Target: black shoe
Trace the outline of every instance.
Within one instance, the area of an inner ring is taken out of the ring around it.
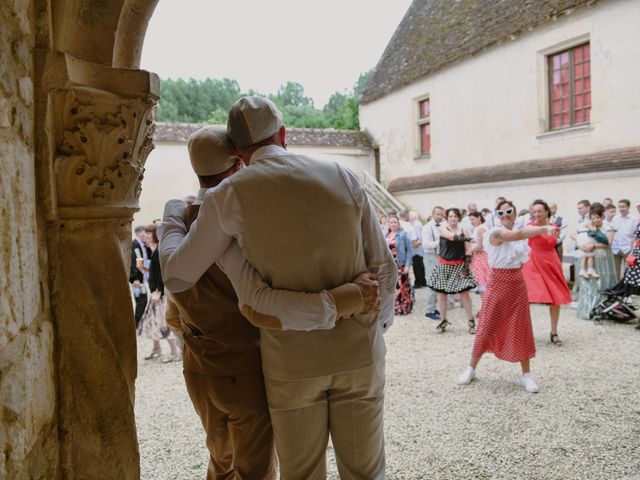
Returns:
[[[475,334],[476,332],[476,327],[475,320],[472,318],[468,320],[468,330],[469,334]]]
[[[451,324],[445,319],[443,319],[438,325],[436,328],[436,333],[441,334],[445,332],[447,326]]]

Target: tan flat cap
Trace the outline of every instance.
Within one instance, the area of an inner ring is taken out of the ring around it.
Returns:
[[[216,125],[201,128],[191,135],[188,141],[188,149],[191,163],[193,170],[197,175],[202,176],[216,175],[225,171],[232,167],[239,158],[233,153],[232,146],[227,135],[227,130],[224,126]]]
[[[248,96],[240,99],[231,106],[228,117],[227,129],[229,137],[235,146],[241,148],[255,144],[276,134],[284,124],[283,115],[274,103],[267,98],[254,96]]]

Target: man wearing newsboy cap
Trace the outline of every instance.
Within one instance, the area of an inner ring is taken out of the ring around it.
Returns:
[[[165,228],[160,248],[165,285],[171,290],[188,289],[220,257],[235,239],[250,262],[266,282],[276,289],[316,292],[338,287],[367,269],[377,275],[381,290],[379,313],[358,315],[336,323],[332,330],[294,331],[262,330],[261,337],[263,371],[282,479],[323,479],[326,475],[326,448],[330,433],[341,478],[380,479],[384,477],[383,406],[385,344],[382,333],[392,323],[397,270],[367,196],[355,174],[335,163],[288,153],[285,148],[286,131],[281,114],[271,101],[258,97],[244,97],[230,107],[228,133],[237,153],[249,167],[226,179],[204,196],[198,217],[187,235],[177,219],[181,214],[182,201],[169,201],[165,208]]]
[[[207,478],[256,478],[268,480],[275,477],[275,460],[272,431],[264,387],[258,343],[259,337],[257,328],[308,330],[334,327],[336,319],[376,308],[377,284],[368,273],[361,274],[355,280],[332,290],[315,294],[271,289],[247,261],[237,243],[235,240],[215,264],[211,266],[192,288],[171,294],[179,312],[177,328],[185,339],[184,360],[184,375],[188,393],[206,431],[210,459]],[[225,126],[207,126],[195,132],[189,139],[188,146],[191,164],[201,186],[195,202],[186,208],[185,227],[189,227],[196,217],[202,200],[208,188],[214,187],[241,168],[241,160],[232,151]],[[241,311],[254,325],[248,324]]]

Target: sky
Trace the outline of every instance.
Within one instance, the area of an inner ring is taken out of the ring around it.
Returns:
[[[303,84],[306,96],[313,98],[316,107],[323,107],[333,92],[352,88],[360,74],[375,66],[412,0],[235,0],[231,1],[209,0],[160,0],[148,26],[142,57],[142,68],[159,74],[161,78],[230,78],[238,81],[243,92],[252,88],[262,93],[275,93],[279,86],[290,80]]]

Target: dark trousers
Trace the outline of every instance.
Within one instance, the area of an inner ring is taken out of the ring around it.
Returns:
[[[145,310],[147,302],[147,293],[141,293],[138,297],[134,297],[135,299],[135,311],[134,315],[136,328],[138,327]]]
[[[415,278],[415,282],[414,287],[418,288],[419,287],[426,287],[425,267],[424,266],[423,257],[419,255],[414,255],[412,259],[414,276]]]

